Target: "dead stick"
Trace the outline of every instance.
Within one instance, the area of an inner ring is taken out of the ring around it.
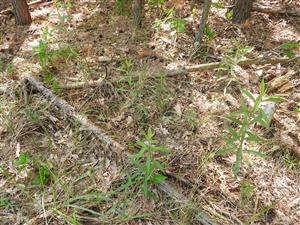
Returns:
[[[102,142],[106,143],[107,147],[115,152],[123,158],[128,162],[131,154],[125,151],[125,148],[105,134],[102,130],[93,124],[87,117],[76,112],[74,108],[65,101],[56,96],[53,92],[45,87],[42,83],[38,81],[32,76],[27,75],[23,77],[23,82],[27,87],[31,86],[38,91],[51,102],[57,107],[61,109],[67,116],[74,119],[80,123],[83,129],[91,132]],[[173,199],[182,203],[182,202],[187,204],[188,200],[184,195],[180,194],[176,189],[175,190],[169,182],[164,182],[156,186],[157,188],[167,195]],[[215,223],[208,219],[204,212],[201,212],[201,210],[195,207],[193,209],[199,212],[199,219],[203,225],[214,225]]]
[[[77,89],[89,87],[95,87],[99,86],[103,83],[104,79],[99,79],[95,81],[80,82],[70,83],[65,84],[60,86],[61,89]]]
[[[169,76],[174,76],[184,74],[186,74],[190,72],[198,72],[215,69],[219,68],[222,64],[222,62],[216,62],[212,63],[203,64],[188,66],[174,70],[166,71],[166,75]],[[300,59],[300,55],[291,59],[289,58],[271,58],[261,57],[253,59],[249,59],[241,60],[241,61],[237,63],[237,65],[242,66],[247,66],[256,64],[263,65],[269,64],[271,65],[280,63],[283,64],[293,61],[296,61]]]
[[[253,6],[253,10],[255,11],[264,13],[269,14],[286,15],[298,17],[300,17],[300,12],[296,10],[292,10],[276,8],[273,8],[261,5],[262,4],[256,4]]]

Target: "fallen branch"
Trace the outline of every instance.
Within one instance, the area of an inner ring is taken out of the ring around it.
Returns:
[[[24,76],[22,81],[28,89],[31,85],[31,87],[41,93],[50,102],[61,110],[71,119],[77,121],[82,125],[81,130],[85,130],[90,132],[94,134],[100,141],[105,143],[108,148],[118,154],[124,161],[129,162],[129,159],[132,155],[126,151],[125,152],[125,148],[105,134],[106,133],[93,124],[87,117],[76,112],[74,108],[65,101],[56,96],[52,91],[48,89],[40,82],[33,77],[28,75]],[[187,203],[189,202],[187,198],[176,190],[172,186],[169,182],[163,182],[156,187],[169,197],[181,203]],[[204,215],[206,214],[196,207],[193,207],[194,210],[198,212],[198,217],[202,224],[207,225],[214,225],[215,223],[210,220],[208,216]]]
[[[178,69],[169,71],[166,71],[166,75],[169,76],[173,76],[185,74],[192,72],[198,72],[215,69],[219,68],[222,64],[222,62],[215,62],[211,63],[203,64],[188,66]],[[272,65],[280,63],[283,64],[288,63],[292,61],[295,61],[300,60],[300,56],[299,56],[292,58],[292,59],[284,57],[285,58],[271,58],[261,57],[254,59],[248,59],[242,60],[237,63],[237,65],[242,66],[247,66],[256,64],[263,65],[269,64]]]
[[[168,78],[169,77],[188,74],[188,73],[193,72],[198,72],[215,69],[219,68],[222,64],[222,62],[212,62],[214,63],[201,64],[197,65],[187,66],[180,68],[172,70],[165,70],[165,74]],[[271,65],[280,63],[283,64],[298,60],[300,59],[300,57],[299,56],[292,59],[286,58],[268,58],[262,57],[254,59],[250,59],[242,60],[237,64],[240,66],[247,66],[256,64],[263,65],[269,64]],[[61,89],[76,89],[92,87],[98,87],[102,85],[105,80],[101,78],[95,81],[80,82],[70,83],[65,84],[60,86]],[[134,75],[133,80],[137,80],[140,76],[135,76]],[[112,83],[120,81],[117,79],[115,79],[111,81]],[[161,77],[160,73],[155,73],[158,74],[154,76]]]
[[[277,8],[273,8],[259,4],[254,4],[253,9],[255,11],[268,14],[286,15],[291,16],[300,17],[300,11],[298,10],[293,10]]]
[[[61,89],[77,89],[89,87],[97,87],[101,85],[103,83],[104,79],[100,78],[102,79],[99,79],[95,81],[80,82],[70,83],[65,84],[60,86]]]

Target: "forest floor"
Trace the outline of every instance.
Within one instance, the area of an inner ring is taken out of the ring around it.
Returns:
[[[79,0],[46,2],[31,6],[32,25],[28,27],[16,27],[12,13],[3,11],[9,8],[8,0],[0,3],[0,224],[24,224],[28,225],[53,224],[272,224],[300,224],[300,115],[300,60],[274,64],[238,66],[237,62],[242,59],[259,57],[272,58],[299,55],[300,27],[300,17],[292,16],[287,13],[265,13],[254,10],[250,20],[242,25],[234,25],[228,19],[228,1],[214,2],[209,17],[209,28],[206,32],[205,43],[196,57],[190,59],[190,52],[202,9],[202,4],[197,3],[192,11],[190,1],[171,1],[160,7],[147,5],[141,28],[134,29],[130,7],[122,6],[121,1]],[[253,144],[246,142],[244,148],[257,150],[260,154],[244,154],[240,172],[235,176],[232,170],[236,155],[231,152],[223,156],[218,153],[225,145],[229,137],[228,128],[237,129],[239,125],[228,122],[225,116],[239,108],[242,99],[250,106],[249,100],[241,94],[240,87],[259,95],[261,80],[266,83],[268,95],[280,96],[284,100],[277,104],[270,127],[266,128],[257,125],[248,127],[262,138]],[[164,165],[166,179],[178,192],[175,198],[161,191],[153,180],[149,184],[150,196],[145,197],[143,190],[143,168],[132,163],[133,159],[124,159],[123,155],[135,155],[143,145],[146,149],[152,141],[156,149],[169,149],[167,154],[157,152],[149,154],[152,163]],[[63,99],[79,113],[86,116],[96,128],[125,148],[120,154],[105,143],[55,105],[55,99],[49,101],[37,90],[24,94],[23,75],[31,76],[40,81],[59,98]],[[171,76],[167,76],[165,71],[187,66],[222,61],[222,68]],[[300,10],[300,2],[277,0],[272,1],[260,0],[259,4],[273,9],[279,8],[286,12],[290,10]],[[78,87],[84,82],[97,81],[99,85]]]

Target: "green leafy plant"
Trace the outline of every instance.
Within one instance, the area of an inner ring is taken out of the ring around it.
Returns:
[[[7,208],[12,204],[10,199],[6,198],[0,198],[0,209]]]
[[[154,6],[155,7],[159,7],[163,5],[166,1],[167,0],[148,0],[148,4],[153,7]]]
[[[293,42],[288,42],[281,45],[280,48],[284,50],[286,55],[290,58],[294,57],[295,56],[295,52],[294,51],[300,48],[300,42],[299,42],[291,41]]]
[[[198,115],[195,109],[191,108],[186,109],[183,113],[183,118],[187,124],[188,128],[192,131],[195,132],[197,130],[199,122]]]
[[[233,69],[238,63],[246,58],[245,56],[253,51],[254,47],[241,44],[237,42],[235,42],[234,45],[235,45],[233,48],[229,49],[225,56],[222,59],[220,67],[217,69],[222,70],[228,70],[232,71]]]
[[[212,40],[215,36],[216,35],[214,31],[215,30],[213,30],[207,25],[206,25],[204,30],[204,34],[207,40]]]
[[[171,28],[176,30],[179,33],[184,33],[185,31],[185,27],[186,21],[182,19],[178,18],[173,18],[175,19],[171,19],[170,22]]]
[[[14,162],[18,165],[26,165],[29,161],[29,157],[27,153],[23,153],[21,154],[20,154],[19,158]]]
[[[169,150],[163,146],[157,145],[157,141],[153,140],[154,135],[153,131],[149,128],[147,132],[148,133],[144,133],[145,141],[137,141],[136,144],[139,149],[139,152],[135,154],[133,160],[133,164],[136,168],[136,170],[132,176],[130,176],[130,180],[132,180],[136,183],[140,183],[141,189],[146,197],[150,197],[151,193],[149,186],[161,183],[167,178],[163,175],[161,173],[165,171],[164,166],[158,161],[154,158],[155,154],[160,153],[165,153],[163,154],[169,153]]]
[[[33,109],[29,106],[26,106],[24,110],[25,115],[28,121],[29,121],[34,124],[38,125],[42,124],[41,123],[40,117],[37,111]]]
[[[130,59],[126,59],[122,61],[120,66],[115,69],[120,72],[125,74],[127,76],[120,78],[119,82],[123,82],[123,81],[127,82],[129,86],[133,86],[134,84],[133,78],[132,75],[133,70],[134,66],[134,64],[132,60]]]
[[[241,203],[243,206],[247,204],[248,204],[252,197],[254,192],[254,186],[247,182],[242,182],[240,190],[241,198]]]
[[[52,31],[47,27],[43,29],[42,37],[39,41],[39,42],[38,46],[34,47],[33,50],[33,54],[37,59],[42,68],[42,69],[47,70],[47,69],[50,63],[51,65],[52,59],[51,52],[48,45],[49,39],[50,35],[51,37]]]
[[[1,57],[0,59],[0,72],[3,72],[4,70],[4,61]]]
[[[299,165],[299,160],[292,155],[290,154],[286,154],[284,157],[284,163],[288,169],[293,170],[297,169]]]
[[[46,165],[38,165],[36,166],[37,171],[37,175],[34,181],[33,180],[33,184],[40,185],[45,185],[49,183],[51,179],[51,177],[52,177],[50,168]]]
[[[174,30],[179,33],[184,33],[185,31],[186,20],[180,18],[176,18],[175,15],[174,10],[172,7],[171,9],[167,9],[165,15],[163,19],[159,19],[157,18],[154,23],[153,27],[156,29],[161,29],[161,27],[165,24],[169,24],[170,28],[173,30]]]
[[[226,89],[232,82],[236,82],[238,83],[240,82],[239,78],[240,77],[235,75],[240,71],[238,66],[239,62],[246,59],[246,55],[252,52],[254,48],[253,47],[241,44],[238,42],[234,41],[234,47],[228,50],[226,54],[222,58],[220,66],[218,67],[218,71],[219,75],[221,75],[219,79],[217,80],[225,80],[227,83],[226,87],[225,86],[224,92],[226,92]],[[223,73],[225,72],[229,72],[231,76],[224,76]]]
[[[125,0],[116,0],[116,9],[118,13],[124,12],[126,4],[127,1]]]
[[[60,85],[56,78],[50,73],[48,73],[44,78],[44,82],[51,87],[51,88],[55,93],[59,93],[61,90]]]
[[[6,71],[7,75],[12,75],[14,71],[13,64],[9,63],[6,68]]]
[[[226,20],[231,21],[233,17],[233,10],[231,9],[232,10],[228,10],[225,14],[225,16]]]
[[[242,163],[243,156],[243,152],[254,154],[260,156],[264,156],[261,152],[245,148],[245,143],[257,143],[261,142],[261,138],[251,131],[251,127],[256,124],[258,124],[268,129],[270,123],[270,119],[260,106],[262,102],[278,102],[283,100],[279,97],[273,96],[266,97],[266,88],[263,79],[260,84],[260,93],[256,98],[252,93],[245,89],[241,89],[241,92],[250,99],[253,103],[252,107],[246,105],[245,102],[241,101],[239,110],[231,113],[227,116],[225,118],[237,127],[236,129],[232,127],[227,128],[230,135],[228,138],[225,138],[226,148],[221,149],[216,153],[219,155],[223,155],[227,154],[231,152],[235,152],[236,156],[236,160],[233,166],[233,172],[236,176],[240,170]]]
[[[217,8],[215,9],[220,9],[224,8],[224,4],[222,2],[218,1],[212,3],[212,7]]]

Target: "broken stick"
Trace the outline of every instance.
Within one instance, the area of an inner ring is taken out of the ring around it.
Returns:
[[[169,76],[173,76],[185,74],[192,72],[200,72],[219,68],[222,64],[222,62],[215,62],[211,63],[203,64],[188,66],[186,66],[182,68],[168,71],[166,71],[166,75]],[[272,65],[280,63],[283,64],[288,63],[292,61],[295,61],[300,60],[300,56],[298,56],[291,59],[285,57],[281,58],[272,58],[260,57],[253,59],[248,59],[242,60],[237,63],[237,65],[242,66],[247,66],[257,64],[261,65],[265,65],[269,64]]]

